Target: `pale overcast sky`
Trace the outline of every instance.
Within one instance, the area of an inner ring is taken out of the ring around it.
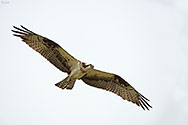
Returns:
[[[188,125],[188,57],[188,0],[89,0],[32,0],[28,1],[24,0],[0,0],[0,32],[1,36],[0,55],[1,59],[0,64],[0,125],[73,125],[77,124],[82,125],[112,125],[116,124],[121,125]],[[39,54],[30,48],[18,38],[12,36],[11,30],[13,25],[17,26],[22,25],[37,33],[47,37],[55,41],[76,58],[87,63],[93,64],[97,69],[118,74],[127,81],[146,97],[151,100],[150,103],[154,108],[149,111],[144,111],[139,107],[129,102],[124,100],[112,93],[89,86],[78,80],[71,91],[58,89],[54,84],[65,78],[66,74],[61,72],[57,69]]]

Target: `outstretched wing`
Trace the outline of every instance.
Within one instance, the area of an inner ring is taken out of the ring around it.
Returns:
[[[84,76],[81,78],[86,84],[99,88],[109,91],[110,91],[120,96],[124,99],[132,102],[133,103],[137,104],[137,105],[142,107],[145,111],[145,108],[149,110],[149,107],[152,108],[148,103],[149,100],[138,92],[127,82],[119,76],[114,74],[104,72],[97,70],[93,69],[89,71],[88,72],[85,76]]]
[[[13,26],[16,29],[11,31],[17,34],[12,34],[15,36],[22,38],[22,42],[23,41],[30,46],[30,47],[38,52],[49,61],[56,67],[62,71],[68,73],[69,75],[71,71],[70,70],[71,66],[77,62],[77,60],[69,54],[60,46],[58,44],[47,38],[39,35],[33,32],[22,26],[20,28]]]

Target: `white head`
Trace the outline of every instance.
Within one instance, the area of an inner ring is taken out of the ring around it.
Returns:
[[[86,63],[82,62],[81,65],[82,70],[85,72],[87,72],[89,70],[94,68],[95,67],[91,64],[86,65]]]

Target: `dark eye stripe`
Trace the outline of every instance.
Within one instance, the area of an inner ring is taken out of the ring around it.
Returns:
[[[89,66],[84,63],[82,63],[82,65],[85,69],[87,66]]]

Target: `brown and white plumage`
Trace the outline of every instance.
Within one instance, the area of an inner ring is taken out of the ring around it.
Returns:
[[[33,32],[22,26],[21,25],[22,29],[19,28],[14,26],[14,28],[17,30],[11,30],[15,33],[18,33],[13,35],[16,36],[17,36],[23,39],[21,40],[23,41],[30,46],[30,47],[38,52],[55,66],[59,69],[64,72],[67,72],[68,74],[72,71],[70,71],[71,64],[77,62],[77,60],[69,54],[60,46],[56,43],[45,37],[39,35]]]
[[[118,95],[124,99],[132,102],[140,106],[144,109],[146,109],[145,108],[149,110],[149,106],[151,108],[147,101],[150,101],[138,92],[127,82],[119,76],[115,74],[108,73],[94,69],[91,69],[86,75],[82,77],[82,79],[86,84],[109,91],[110,91]]]
[[[22,38],[22,40],[32,48],[38,52],[49,61],[56,67],[62,71],[67,73],[68,77],[63,80],[55,85],[63,89],[72,89],[76,80],[80,79],[89,85],[95,87],[110,91],[118,95],[124,99],[136,104],[144,109],[147,109],[152,108],[148,103],[149,100],[142,95],[138,92],[127,82],[119,76],[118,75],[105,72],[94,69],[93,65],[90,64],[88,65],[76,59],[68,53],[60,46],[58,44],[47,38],[37,34],[33,32],[22,26],[20,28],[13,26],[17,30],[12,30],[15,34],[13,35]]]

